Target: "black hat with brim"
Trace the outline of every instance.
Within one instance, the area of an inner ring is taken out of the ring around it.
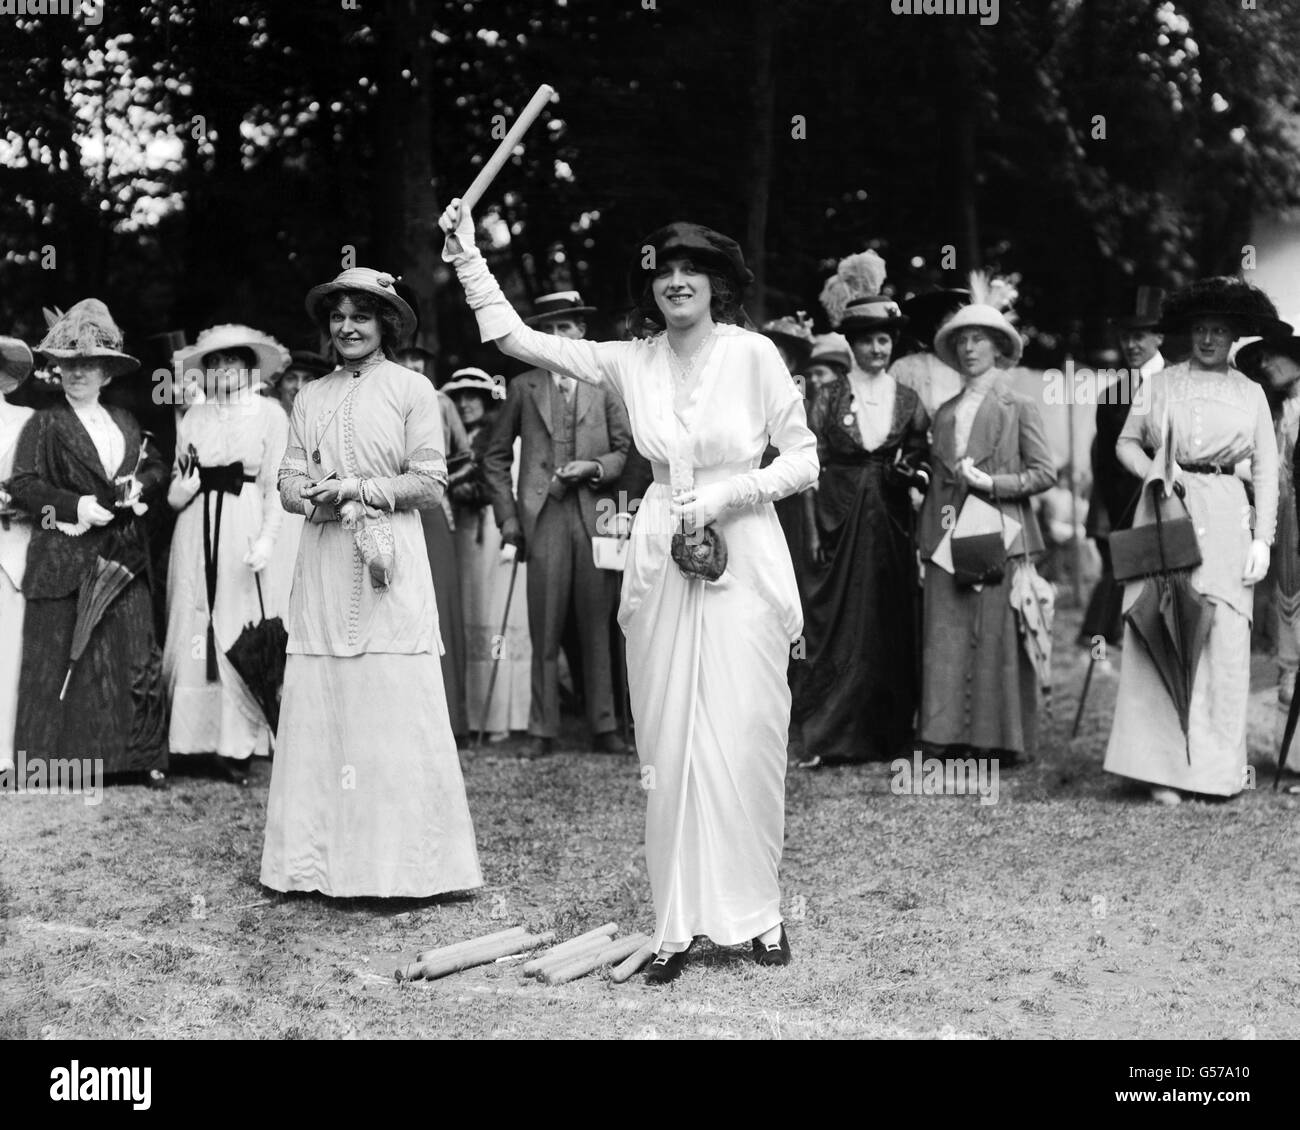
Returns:
[[[1194,321],[1200,318],[1220,318],[1228,322],[1236,332],[1236,336],[1256,336],[1267,339],[1286,337],[1292,333],[1293,327],[1277,317],[1276,307],[1261,289],[1239,279],[1228,277],[1212,277],[1195,282],[1174,293],[1165,303],[1162,319],[1155,329],[1159,332],[1184,333],[1189,331]]]
[[[675,258],[686,258],[705,270],[722,274],[742,290],[753,283],[753,273],[746,267],[740,245],[733,239],[702,225],[684,222],[674,222],[653,232],[642,240],[638,251],[637,264],[630,277],[631,293],[635,296],[643,289],[646,280],[653,277],[661,265]]]
[[[1261,367],[1264,358],[1270,354],[1282,355],[1300,364],[1300,336],[1293,335],[1288,337],[1265,338],[1251,342],[1239,348],[1233,358],[1232,366],[1258,382],[1263,383],[1265,379]]]

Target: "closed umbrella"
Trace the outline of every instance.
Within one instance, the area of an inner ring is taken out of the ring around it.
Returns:
[[[261,710],[273,735],[278,729],[280,697],[285,671],[288,634],[281,617],[266,617],[259,575],[254,574],[262,619],[257,623],[246,624],[233,644],[226,652],[226,657],[234,668]]]

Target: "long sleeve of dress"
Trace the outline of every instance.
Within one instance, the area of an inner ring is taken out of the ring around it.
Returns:
[[[808,426],[803,395],[786,369],[774,345],[765,339],[760,339],[758,361],[758,387],[765,399],[769,441],[780,453],[767,467],[734,476],[728,481],[733,493],[733,506],[741,508],[778,500],[799,492],[816,483],[820,472],[816,437]]]
[[[76,524],[78,520],[77,510],[80,496],[77,492],[56,487],[45,480],[41,470],[47,466],[51,430],[53,426],[52,413],[37,412],[25,424],[19,436],[14,458],[13,470],[8,489],[16,504],[27,512],[37,521],[42,521],[47,513],[53,513],[54,518],[60,522]]]
[[[305,404],[299,396],[295,401],[289,422],[285,451],[278,470],[277,484],[283,509],[310,517],[314,508],[310,501],[303,496],[302,492],[312,481],[307,469],[307,451],[304,439],[306,432]]]
[[[594,342],[564,338],[536,331],[527,326],[508,301],[477,248],[451,254],[454,239],[449,239],[443,258],[452,264],[465,291],[467,302],[476,315],[482,342],[494,341],[502,352],[536,367],[555,372],[598,386],[608,382],[621,391],[620,361],[629,347],[625,342]]]
[[[1027,400],[1018,405],[1019,435],[1019,449],[1022,471],[993,475],[992,497],[1003,500],[1021,500],[1042,492],[1052,486],[1056,479],[1056,473],[1041,414],[1036,404]]]
[[[1265,395],[1261,387],[1253,386],[1256,393],[1255,431],[1251,459],[1251,471],[1255,497],[1254,531],[1253,537],[1271,546],[1276,534],[1279,487],[1279,461],[1275,430]]]

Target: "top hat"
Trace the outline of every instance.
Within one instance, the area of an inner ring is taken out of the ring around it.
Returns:
[[[305,301],[307,312],[319,326],[324,320],[322,313],[325,301],[334,294],[343,291],[358,291],[370,294],[386,303],[399,314],[399,336],[404,339],[412,333],[418,324],[418,320],[412,308],[395,290],[396,279],[393,275],[370,268],[354,267],[342,272],[331,281],[314,287],[309,291]]]
[[[1132,311],[1108,320],[1115,329],[1139,329],[1156,330],[1161,322],[1166,291],[1162,288],[1153,286],[1138,286],[1133,293],[1128,308]]]
[[[577,318],[596,312],[595,308],[583,304],[579,292],[571,290],[550,293],[538,297],[533,303],[534,313],[524,321],[530,325],[536,325],[549,320],[564,318]]]
[[[291,362],[289,351],[273,338],[247,326],[235,324],[226,324],[208,328],[201,332],[194,344],[180,348],[173,355],[173,363],[177,373],[183,374],[193,367],[202,367],[204,356],[209,353],[238,348],[249,350],[255,356],[255,366],[264,382],[268,380],[289,366]]]
[[[139,368],[139,360],[121,350],[123,335],[104,303],[97,299],[89,298],[76,303],[65,313],[55,316],[45,337],[37,347],[38,351],[56,362],[71,359],[98,359],[104,362],[106,372],[111,378]]]
[[[1254,336],[1265,338],[1284,337],[1292,333],[1292,326],[1278,318],[1276,308],[1262,289],[1234,277],[1221,276],[1198,280],[1175,292],[1164,304],[1162,319],[1156,328],[1162,332],[1187,332],[1195,320],[1206,317],[1220,318],[1228,322],[1237,337]]]

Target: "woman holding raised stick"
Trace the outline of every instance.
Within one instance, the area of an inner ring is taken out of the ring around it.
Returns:
[[[617,391],[626,402],[636,445],[653,463],[654,477],[632,529],[619,616],[627,641],[630,688],[647,799],[646,855],[657,916],[650,983],[665,983],[680,974],[693,938],[704,934],[722,946],[749,942],[760,965],[785,965],[791,954],[781,918],[777,875],[783,840],[784,778],[790,699],[786,676],[790,644],[802,630],[801,606],[789,554],[771,502],[812,485],[818,473],[815,439],[806,424],[803,398],[771,341],[741,327],[740,293],[752,279],[737,243],[703,226],[675,222],[643,240],[632,280],[644,333],[640,341],[600,343],[554,337],[528,329],[505,298],[474,243],[473,220],[456,199],[439,220],[448,236],[443,258],[454,265],[483,337],[516,359]],[[781,452],[771,466],[756,469],[769,441]]]

